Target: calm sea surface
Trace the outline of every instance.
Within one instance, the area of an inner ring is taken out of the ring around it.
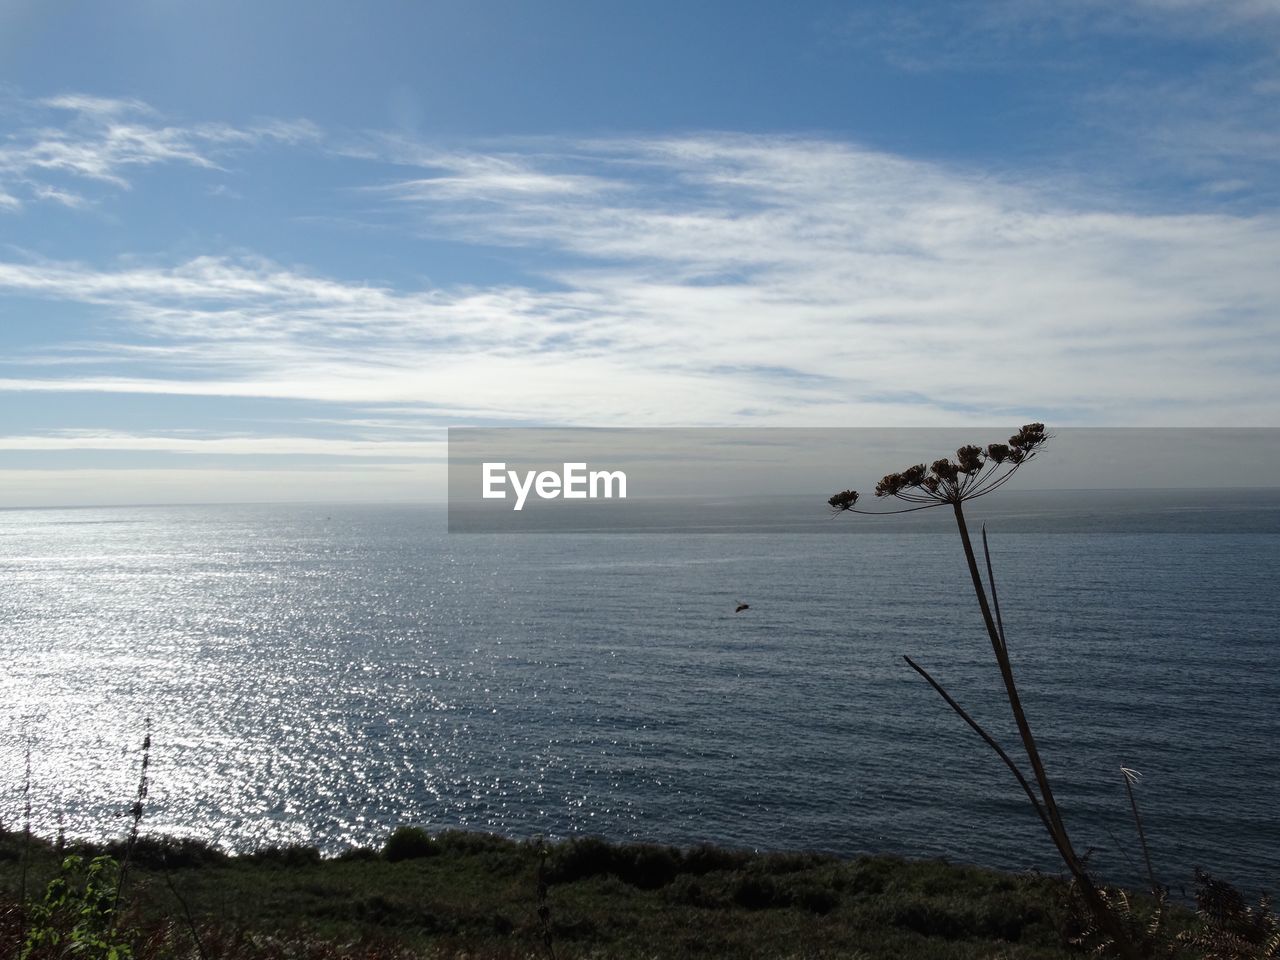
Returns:
[[[1016,743],[954,531],[687,535],[499,536],[446,534],[443,510],[423,507],[243,506],[0,511],[0,823],[21,825],[27,747],[35,829],[97,838],[122,836],[137,778],[145,717],[153,738],[148,829],[211,839],[231,849],[303,841],[330,850],[382,840],[396,824],[694,843],[939,856],[1009,868],[1055,868],[1052,848],[1007,771],[900,659],[910,653],[1012,748]],[[1197,863],[1249,888],[1280,887],[1280,535],[1244,532],[1002,532],[995,521],[992,545],[1014,665],[1075,840],[1105,876],[1137,882],[1139,854],[1118,767],[1128,765],[1145,775],[1137,791],[1158,871],[1177,891]]]

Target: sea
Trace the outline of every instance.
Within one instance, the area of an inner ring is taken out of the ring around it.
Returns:
[[[1017,757],[1018,742],[953,521],[944,510],[919,523],[819,514],[779,529],[762,504],[675,509],[676,522],[632,533],[451,534],[441,505],[267,504],[0,510],[0,827],[106,841],[126,834],[150,734],[142,831],[199,838],[232,851],[308,843],[328,854],[382,842],[397,825],[489,831],[517,838],[592,835],[620,841],[936,858],[1013,870],[1060,871],[1051,843],[1011,774],[903,658],[908,654]],[[1104,879],[1141,885],[1146,873],[1123,768],[1136,772],[1132,788],[1158,879],[1178,893],[1199,866],[1252,892],[1280,887],[1280,492],[1001,494],[982,513],[1006,636],[1021,694],[1074,844]],[[797,499],[775,515],[810,517]]]

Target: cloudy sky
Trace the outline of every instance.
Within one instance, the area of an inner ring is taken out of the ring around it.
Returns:
[[[1278,426],[1280,411],[1280,0],[989,0],[983,3],[510,1],[48,4],[0,1],[0,505],[296,499],[418,499],[440,494],[445,427],[482,425],[695,426],[1073,425]]]

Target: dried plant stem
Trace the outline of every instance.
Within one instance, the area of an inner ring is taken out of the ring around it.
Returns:
[[[142,756],[138,790],[130,812],[132,823],[121,864],[112,910],[113,919],[116,913],[125,884],[132,854],[138,839],[145,801],[149,786],[148,773],[151,742],[150,727],[150,717],[144,720],[145,732],[142,747]]]
[[[932,676],[909,656],[904,655],[904,659],[910,667],[923,677],[954,711],[987,743],[1011,771],[1036,811],[1047,831],[1052,835],[1052,826],[1038,797],[1022,772],[1008,754],[990,734],[968,714]]]
[[[1135,956],[1136,952],[1128,932],[1117,919],[1097,889],[1072,845],[1063,821],[1016,686],[1005,642],[1002,622],[997,624],[981,576],[960,500],[956,499],[952,504],[974,590],[993,650],[1016,726],[1040,793],[1040,804],[1043,808],[1042,819],[1065,865],[1075,881],[1081,896],[1090,912],[1112,940],[1121,956]],[[984,557],[990,570],[990,553],[986,549],[984,529]]]
[[[997,628],[979,570],[961,504],[956,500],[953,507],[967,563],[981,612],[995,655],[1005,690],[1023,746],[1033,771],[1052,828],[1051,833],[1068,867],[1074,874],[1082,868],[1062,822],[1037,745],[1024,712],[1001,631]]]
[[[546,866],[548,851],[543,837],[539,835],[535,842],[535,853],[537,857],[536,876],[536,890],[537,912],[543,945],[550,960],[557,960],[553,939],[551,924],[551,913],[548,896],[549,888]]]
[[[23,943],[26,937],[27,894],[28,872],[30,859],[32,832],[31,826],[32,816],[32,804],[31,797],[32,783],[31,760],[31,747],[28,741],[25,750],[25,767],[23,791],[23,845],[20,869],[19,902],[20,904],[18,942]]]
[[[1156,880],[1150,856],[1143,823],[1132,787],[1134,780],[1137,776],[1136,772],[1121,766],[1122,777],[1131,808],[1149,881],[1153,895],[1159,898],[1163,890]]]

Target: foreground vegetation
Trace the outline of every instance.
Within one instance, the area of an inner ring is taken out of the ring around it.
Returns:
[[[413,829],[398,831],[381,851],[361,850],[324,860],[311,848],[289,848],[230,858],[198,843],[139,840],[132,850],[118,916],[93,916],[94,888],[115,881],[100,868],[97,881],[88,876],[95,857],[112,852],[114,865],[125,857],[125,847],[65,850],[12,833],[0,841],[0,954],[18,957],[40,923],[62,931],[29,949],[29,956],[107,956],[114,946],[119,957],[552,957],[822,957],[1053,958],[1080,954],[1066,943],[1073,922],[1062,880],[1035,875],[1014,876],[971,867],[879,857],[844,860],[817,854],[759,854],[703,846],[688,850],[585,839],[547,845],[451,831],[433,837]],[[62,873],[63,903],[42,915],[38,902]],[[110,906],[99,889],[96,908],[109,914]],[[65,871],[59,867],[69,853],[81,858]],[[25,860],[27,905],[20,895]]]

